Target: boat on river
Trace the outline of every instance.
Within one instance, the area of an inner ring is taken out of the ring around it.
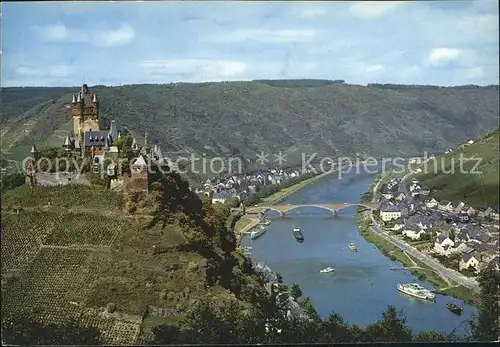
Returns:
[[[461,314],[463,310],[459,305],[452,303],[447,303],[446,306],[448,309],[449,310],[454,313],[459,315]]]
[[[435,299],[435,294],[429,290],[417,283],[410,283],[402,284],[398,283],[397,286],[398,291],[402,292],[403,293],[423,300],[434,301]]]
[[[266,225],[266,226],[271,224],[271,221],[269,219],[265,219],[261,221],[260,224],[262,225]]]
[[[256,239],[264,234],[267,230],[268,229],[264,226],[260,226],[257,230],[253,231],[250,234],[250,238],[253,239],[251,240]]]
[[[302,233],[300,228],[296,227],[294,227],[293,232],[293,234],[296,240],[301,243],[304,241],[304,237]]]
[[[334,272],[334,268],[330,266],[327,267],[327,268],[320,270],[320,273],[327,273]]]
[[[357,247],[355,243],[351,242],[349,246],[349,248],[352,250],[350,251],[357,252]]]

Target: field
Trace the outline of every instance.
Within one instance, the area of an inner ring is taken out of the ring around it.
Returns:
[[[218,285],[207,286],[205,281],[207,260],[197,253],[185,251],[178,247],[186,243],[181,227],[174,225],[150,226],[151,216],[142,214],[130,215],[121,210],[122,203],[120,195],[92,187],[82,187],[79,191],[69,187],[27,189],[19,188],[2,195],[2,219],[1,242],[2,268],[2,313],[34,314],[43,321],[58,323],[73,317],[82,325],[99,327],[107,344],[146,343],[153,325],[177,322],[198,300],[208,297],[228,297],[233,294]],[[17,213],[13,212],[14,207],[24,209]]]
[[[44,206],[82,208],[90,208],[97,209],[101,208],[109,210],[120,209],[122,205],[121,197],[117,192],[106,190],[101,186],[89,186],[71,185],[52,187],[35,187],[32,189],[26,185],[7,191],[2,194],[2,209],[33,207],[39,208]]]

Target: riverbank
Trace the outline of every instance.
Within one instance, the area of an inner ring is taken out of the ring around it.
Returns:
[[[436,271],[429,267],[419,260],[411,256],[389,241],[370,230],[373,226],[371,221],[365,218],[366,214],[360,211],[354,218],[358,224],[361,235],[369,242],[375,245],[385,256],[394,261],[399,261],[404,268],[421,280],[428,282],[434,286],[437,293],[450,296],[456,298],[473,305],[478,303],[479,297],[470,289],[458,284],[447,278],[440,276]]]
[[[280,190],[267,197],[263,198],[258,201],[259,204],[262,203],[271,205],[276,204],[282,201],[291,195],[304,188],[314,182],[336,171],[330,172],[325,172],[312,177],[293,185],[286,188]]]
[[[420,279],[428,282],[435,286],[437,293],[451,296],[471,304],[477,304],[479,299],[477,294],[470,289],[458,284],[446,277],[442,276],[437,272],[419,260],[413,257],[385,237],[374,232],[373,221],[368,216],[367,212],[358,212],[354,218],[358,225],[361,235],[369,242],[373,244],[386,256],[391,260],[401,262],[405,268]],[[392,175],[387,175],[383,176],[377,175],[368,189],[375,187],[384,179]],[[410,173],[403,175],[407,177]]]

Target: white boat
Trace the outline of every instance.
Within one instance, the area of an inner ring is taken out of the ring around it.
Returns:
[[[402,284],[398,283],[397,285],[397,289],[401,292],[408,295],[421,299],[425,300],[434,301],[436,295],[429,290],[417,283],[410,283]]]
[[[252,231],[250,234],[250,237],[252,240],[257,238],[261,236],[266,232],[267,228],[263,226],[260,226],[256,231]]]
[[[320,273],[329,273],[334,271],[334,268],[330,266],[327,267],[327,268],[320,270]]]
[[[271,224],[271,221],[267,219],[262,221],[261,220],[260,224],[265,225],[266,225],[266,226]]]

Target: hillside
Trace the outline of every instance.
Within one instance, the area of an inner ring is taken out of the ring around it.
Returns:
[[[36,188],[31,192],[23,186],[2,194],[2,314],[34,314],[45,322],[59,323],[74,317],[81,325],[97,327],[103,334],[108,344],[128,344],[147,340],[152,327],[161,324],[175,324],[201,300],[214,300],[219,304],[234,302],[241,308],[266,307],[267,294],[260,279],[236,249],[235,235],[223,225],[230,213],[228,206],[202,202],[188,190],[187,184],[173,173],[163,180],[163,184],[149,197],[150,201],[158,201],[164,214],[147,215],[144,206],[131,216],[123,211],[124,201],[115,192],[103,190],[97,187],[70,187]],[[11,212],[20,206],[24,210],[18,214]],[[144,196],[138,196],[139,201],[146,201]],[[161,199],[162,194],[169,198]]]
[[[191,84],[147,85],[133,85],[118,87],[91,87],[99,96],[103,118],[116,120],[138,135],[147,131],[152,140],[171,153],[177,151],[204,153],[208,155],[241,155],[253,161],[261,150],[270,153],[287,150],[287,161],[300,161],[302,152],[334,155],[359,153],[376,156],[407,156],[429,151],[441,151],[484,133],[498,125],[498,87],[442,87],[379,85],[362,86],[345,84],[340,81],[264,81]],[[69,93],[67,89],[58,89],[44,88],[39,100],[34,98],[38,91],[28,88],[16,88],[15,94],[6,87],[2,92],[13,97],[4,98],[4,116],[7,120],[2,135],[3,149],[11,159],[25,157],[33,137],[41,145],[60,146],[65,134],[70,128],[69,102],[76,87]],[[23,93],[30,95],[23,104]]]
[[[443,155],[437,158],[436,165],[429,163],[427,169],[416,175],[416,178],[431,189],[431,195],[438,199],[457,200],[461,200],[470,205],[477,208],[484,208],[484,206],[497,207],[500,201],[499,184],[499,129],[495,129],[466,148]],[[460,167],[461,162],[463,162],[463,172],[461,172]],[[475,169],[474,167],[480,158],[479,164]],[[471,160],[465,161],[470,158]]]

